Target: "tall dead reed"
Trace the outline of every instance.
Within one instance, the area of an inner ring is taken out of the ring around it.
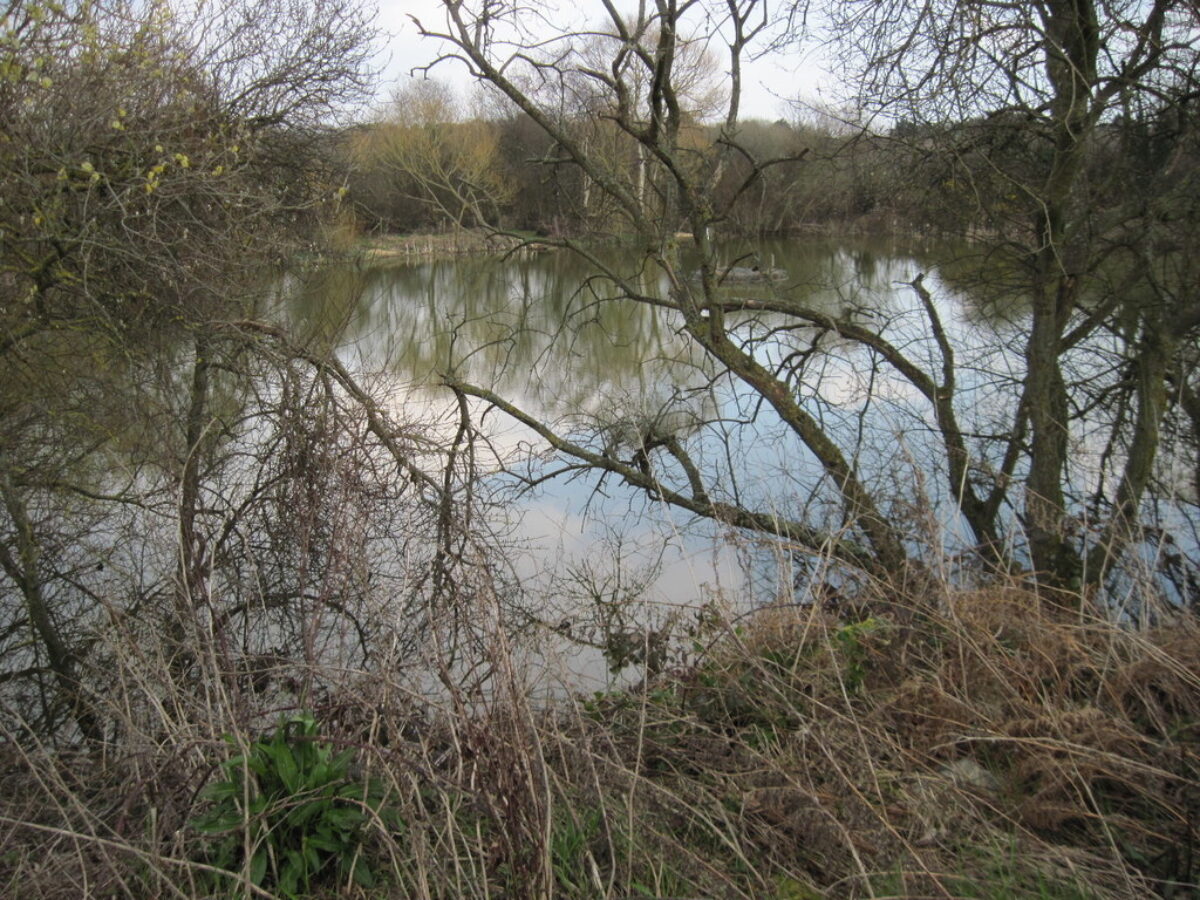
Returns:
[[[713,624],[712,639],[687,660],[623,690],[534,702],[522,649],[507,632],[498,595],[479,588],[432,628],[417,660],[379,655],[376,667],[300,672],[294,664],[264,662],[259,694],[212,655],[203,692],[174,678],[167,643],[127,634],[108,696],[113,738],[104,746],[68,754],[16,732],[3,735],[4,796],[0,802],[0,890],[15,897],[200,896],[213,889],[202,835],[192,825],[208,804],[204,789],[235,745],[260,739],[275,714],[301,704],[288,685],[326,684],[308,698],[329,742],[355,751],[355,773],[383,785],[389,814],[367,822],[360,847],[379,876],[373,889],[325,880],[312,889],[315,896],[462,897],[1097,897],[1183,896],[1195,889],[1200,793],[1200,633],[1185,614],[1140,631],[1088,612],[1068,615],[1016,581],[911,600],[876,586],[842,612],[812,604],[781,604]],[[270,895],[241,881],[231,893]]]

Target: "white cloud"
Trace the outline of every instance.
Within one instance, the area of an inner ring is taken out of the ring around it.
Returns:
[[[833,81],[811,54],[797,50],[773,52],[765,57],[744,60],[742,118],[775,119],[788,116],[787,101],[801,96],[811,101],[829,89]],[[439,0],[380,0],[377,24],[381,30],[382,48],[377,59],[384,78],[378,98],[383,102],[411,72],[433,62],[444,48],[435,41],[422,38],[411,18],[416,17],[428,30],[440,30],[446,20]],[[543,17],[546,21],[529,27],[548,33],[551,27],[563,35],[605,17],[603,5],[597,0],[581,0],[577,3],[552,5],[540,4],[549,10]],[[464,65],[450,60],[436,66],[433,76],[448,82],[464,92],[470,88],[471,80]]]

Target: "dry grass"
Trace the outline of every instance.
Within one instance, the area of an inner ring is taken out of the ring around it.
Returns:
[[[1190,618],[1150,631],[1125,630],[1099,618],[1043,609],[1034,595],[1016,585],[947,594],[932,613],[927,603],[902,615],[893,595],[881,614],[849,621],[813,607],[767,608],[722,629],[698,660],[631,690],[534,706],[502,629],[480,625],[449,666],[432,640],[426,664],[443,675],[440,689],[422,694],[395,669],[319,674],[329,688],[312,704],[332,743],[357,748],[356,771],[382,781],[399,822],[371,821],[361,850],[382,878],[373,890],[327,881],[313,889],[316,896],[461,897],[1095,897],[1195,896],[1200,786],[1200,634]],[[206,691],[171,684],[169,659],[145,652],[120,656],[111,713],[118,725],[108,746],[70,755],[13,733],[0,746],[5,789],[0,805],[0,894],[27,897],[202,896],[212,883],[203,864],[206,838],[189,825],[205,808],[203,789],[229,751],[222,732],[252,740],[288,701],[279,695],[238,694],[214,662]],[[497,621],[485,608],[472,621]]]

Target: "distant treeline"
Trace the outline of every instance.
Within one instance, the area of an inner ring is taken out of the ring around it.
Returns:
[[[569,235],[620,232],[622,226],[609,198],[589,184],[590,180],[556,148],[526,115],[407,126],[391,122],[359,126],[350,139],[353,162],[349,196],[362,226],[371,231],[409,232],[450,227],[488,225],[552,235]],[[748,121],[740,127],[737,148],[730,148],[713,197],[718,207],[727,210],[728,228],[741,232],[782,232],[835,221],[871,228],[890,227],[901,214],[896,154],[886,149],[884,140],[780,121]],[[654,165],[639,157],[635,145],[613,140],[614,165],[627,155],[628,172],[644,169],[643,191],[655,191]],[[698,124],[690,139],[711,147],[719,131]],[[749,182],[753,161],[779,160]]]
[[[725,232],[747,234],[780,234],[817,228],[862,231],[921,231],[962,236],[1022,232],[1031,227],[1027,198],[1015,196],[1011,178],[1000,174],[1037,166],[1047,149],[1033,126],[1015,114],[938,127],[900,122],[882,134],[824,117],[808,122],[750,120],[741,124],[734,141],[719,148],[720,128],[697,123],[684,138],[708,164],[719,155],[712,201]],[[525,114],[451,121],[429,120],[406,118],[357,126],[346,142],[350,159],[349,196],[360,228],[372,232],[407,233],[484,225],[554,236],[620,234],[626,230],[612,200]],[[1163,152],[1179,153],[1174,121],[1122,118],[1103,124],[1092,151],[1093,201],[1100,206],[1124,203],[1138,195],[1139,185],[1165,164]],[[634,178],[637,190],[652,198],[662,177],[633,141],[605,129],[603,121],[583,115],[579,122],[580,140],[593,148],[603,143],[612,168]]]

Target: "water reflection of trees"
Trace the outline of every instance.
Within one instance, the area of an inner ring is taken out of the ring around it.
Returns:
[[[144,697],[121,696],[131,671],[144,666],[171,680],[157,688],[189,706],[174,715],[205,716],[206,695],[197,685],[257,693],[282,689],[315,699],[330,687],[316,672],[374,664],[384,635],[396,660],[411,660],[438,607],[436,598],[450,589],[449,547],[460,557],[471,553],[444,514],[441,494],[452,482],[435,479],[445,451],[410,421],[407,431],[389,425],[387,445],[374,433],[378,426],[346,379],[272,335],[222,326],[205,338],[198,354],[187,341],[114,357],[72,349],[52,376],[24,386],[21,405],[7,416],[2,453],[5,527],[0,534],[0,560],[17,590],[4,595],[0,625],[8,715],[38,733],[71,735],[70,722],[94,738],[104,734],[114,716],[140,719],[158,715]]]
[[[370,27],[355,8],[336,3],[135,4],[9,4],[0,23],[0,119],[0,551],[0,745],[78,746],[131,748],[163,732],[208,737],[249,725],[276,702],[314,703],[328,698],[332,682],[324,666],[405,664],[448,598],[473,577],[462,562],[476,552],[461,528],[471,464],[452,445],[431,440],[415,416],[400,421],[322,350],[330,337],[318,328],[296,338],[267,323],[279,320],[261,276],[318,233],[335,192],[321,120],[361,96]]]
[[[324,307],[332,320],[349,323],[342,353],[367,370],[388,369],[401,381],[435,384],[447,377],[478,382],[558,423],[590,453],[624,459],[637,470],[657,454],[664,484],[703,480],[706,495],[722,502],[761,503],[787,516],[803,505],[814,520],[838,529],[836,489],[816,466],[797,464],[806,451],[757,395],[697,352],[678,331],[679,325],[646,305],[615,299],[613,285],[567,254],[548,254],[525,260],[460,261],[368,270],[343,269],[319,278],[297,297],[294,314],[308,318]],[[941,455],[936,431],[917,389],[880,371],[883,359],[818,316],[877,330],[926,368],[937,365],[937,349],[929,335],[926,312],[907,283],[920,269],[935,270],[947,256],[941,248],[911,249],[884,242],[837,245],[826,241],[730,244],[721,254],[724,266],[784,268],[786,280],[730,284],[724,291],[739,338],[765,366],[782,373],[829,432],[850,450],[863,480],[888,499],[889,514],[899,517],[930,503],[950,522],[956,502],[935,470]],[[973,400],[1011,389],[1012,382],[995,379],[1012,362],[991,318],[989,305],[976,305],[933,275],[946,328],[961,347],[962,395]],[[1011,409],[1000,403],[970,402],[963,420],[978,434],[993,432]],[[664,296],[666,286],[648,270],[630,270],[648,296]],[[330,277],[345,292],[321,305]],[[797,324],[791,310],[811,310],[819,318]],[[536,464],[522,471],[531,482],[542,474]]]
[[[507,260],[459,260],[374,268],[334,267],[311,276],[291,294],[291,315],[318,333],[341,336],[343,354],[354,354],[363,370],[387,369],[407,382],[432,384],[449,372],[485,381],[496,389],[517,390],[542,402],[547,413],[564,414],[601,405],[604,397],[647,394],[656,383],[679,389],[712,372],[674,324],[642,304],[620,300],[616,287],[569,254],[549,253],[530,258]],[[834,252],[831,246],[777,242],[760,245],[731,245],[727,265],[785,263],[788,275],[784,284],[736,287],[740,294],[798,298],[817,308],[870,307],[871,315],[884,315],[894,293],[883,286],[898,273],[893,259],[870,247]],[[665,296],[667,285],[662,274],[646,267],[632,276],[648,295]],[[857,303],[852,293],[872,292],[868,301]]]
[[[550,254],[522,261],[472,260],[380,268],[362,272],[347,268],[322,275],[299,293],[294,311],[309,319],[319,307],[326,322],[345,321],[349,338],[341,352],[354,355],[365,370],[386,369],[403,380],[432,385],[448,372],[461,372],[537,399],[549,411],[564,413],[597,406],[601,397],[644,392],[655,382],[678,380],[680,371],[695,363],[666,324],[637,305],[610,303],[611,291],[564,255]]]

